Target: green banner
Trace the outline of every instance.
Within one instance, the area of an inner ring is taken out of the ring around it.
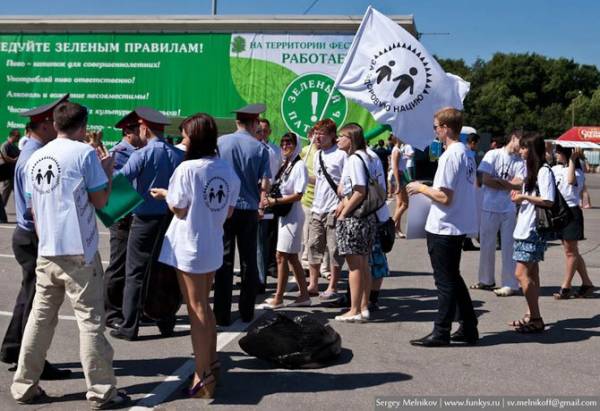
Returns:
[[[105,142],[120,140],[120,130],[113,127],[120,118],[137,106],[151,106],[171,117],[184,117],[199,112],[205,112],[219,118],[232,118],[231,111],[247,103],[264,102],[267,106],[265,117],[271,121],[274,141],[289,129],[304,137],[314,122],[328,116],[340,125],[354,120],[368,130],[376,125],[370,114],[332,89],[333,81],[351,43],[351,35],[270,34],[240,33],[228,34],[0,34],[0,124],[4,127],[3,140],[12,128],[24,128],[27,119],[19,116],[20,112],[46,103],[71,92],[71,100],[81,103],[90,109],[89,128],[103,131]]]

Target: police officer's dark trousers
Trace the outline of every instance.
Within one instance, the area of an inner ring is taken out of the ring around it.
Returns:
[[[134,215],[132,221],[127,244],[126,271],[125,286],[123,296],[123,322],[118,332],[131,339],[137,338],[139,327],[139,323],[142,316],[141,308],[142,306],[142,294],[145,277],[148,273],[148,267],[151,262],[153,257],[152,253],[156,238],[161,232],[161,227],[167,216],[142,216]],[[161,329],[161,323],[157,324]]]
[[[105,297],[106,319],[106,324],[117,324],[123,322],[123,315],[122,310],[126,273],[126,267],[127,245],[132,216],[128,215],[126,217],[109,227],[110,235],[110,261],[105,271]]]
[[[36,233],[25,230],[17,226],[13,234],[12,241],[12,246],[15,257],[17,261],[22,267],[22,278],[21,287],[13,310],[13,314],[1,347],[0,356],[1,361],[9,363],[17,363],[24,331],[32,306],[36,284],[36,273],[35,275],[38,246],[38,239]]]
[[[240,295],[238,307],[242,321],[248,322],[253,319],[255,302],[258,285],[257,248],[258,215],[256,210],[247,210],[235,209],[231,217],[224,225],[224,255],[222,267],[216,272],[214,290],[214,312],[217,324],[225,326],[231,324],[231,313],[235,248],[236,241],[240,256],[241,280]]]

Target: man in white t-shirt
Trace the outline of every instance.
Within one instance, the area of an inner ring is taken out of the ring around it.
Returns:
[[[515,274],[515,263],[512,258],[513,248],[513,233],[516,221],[516,208],[510,197],[511,190],[520,190],[526,174],[526,167],[524,162],[518,154],[521,133],[515,132],[510,135],[508,143],[504,147],[488,151],[483,158],[478,169],[482,176],[482,204],[479,236],[480,246],[480,254],[478,282],[470,287],[474,289],[493,289],[495,285],[495,252],[497,235],[500,231],[502,263],[501,287],[494,290],[497,296],[509,296],[518,291],[519,287]]]
[[[100,161],[95,149],[80,141],[85,137],[88,110],[77,103],[65,102],[58,105],[53,113],[54,125],[58,133],[57,138],[33,153],[27,164],[26,194],[29,198],[39,239],[36,279],[36,291],[30,316],[25,329],[18,365],[11,388],[11,395],[19,402],[34,402],[45,395],[38,383],[57,323],[58,313],[66,294],[73,307],[79,329],[80,356],[87,387],[86,397],[93,408],[103,408],[123,403],[129,398],[116,390],[116,380],[112,366],[113,350],[105,336],[103,271],[98,250],[98,233],[94,211],[106,204],[111,188],[113,158],[105,153]]]
[[[476,233],[479,225],[473,217],[476,213],[476,164],[468,155],[466,146],[458,140],[462,126],[462,112],[453,108],[445,108],[436,113],[434,119],[434,129],[437,136],[446,147],[438,162],[438,167],[431,187],[415,182],[406,185],[409,195],[422,194],[432,200],[425,228],[427,235],[427,245],[438,295],[438,312],[432,333],[422,338],[409,341],[413,346],[436,347],[449,345],[451,341],[475,344],[478,339],[477,321],[468,289],[460,273],[460,261],[463,241],[466,235]],[[450,335],[452,323],[456,316],[461,326],[454,334]]]
[[[317,291],[319,270],[326,249],[329,253],[331,264],[330,269],[331,275],[327,290],[319,295],[322,300],[335,300],[339,298],[337,291],[337,284],[339,280],[344,259],[338,252],[337,245],[334,213],[340,201],[336,190],[340,180],[347,155],[335,145],[337,126],[331,119],[324,119],[315,124],[313,138],[318,140],[320,148],[314,155],[313,163],[314,177],[309,177],[309,181],[314,183],[314,196],[311,209],[307,243],[310,275],[309,293]]]

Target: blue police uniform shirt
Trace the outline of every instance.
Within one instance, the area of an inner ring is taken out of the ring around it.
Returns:
[[[32,232],[36,231],[31,210],[27,207],[28,201],[26,197],[25,184],[27,177],[27,169],[26,165],[32,154],[43,146],[41,142],[35,138],[31,137],[21,152],[16,164],[14,180],[14,191],[17,226],[23,229]]]
[[[134,151],[136,151],[136,148],[124,139],[117,144],[109,151],[114,160],[114,170],[119,172],[128,161]]]
[[[166,202],[152,198],[149,191],[152,188],[168,188],[169,181],[175,169],[183,160],[184,152],[171,146],[165,140],[155,137],[148,141],[146,146],[133,152],[125,165],[120,171],[134,186],[139,194],[143,197],[144,202],[134,209],[133,214],[140,216],[157,216],[166,214],[168,209]]]
[[[268,149],[244,129],[237,132],[219,137],[218,142],[220,157],[224,159],[234,168],[235,172],[241,181],[241,186],[239,196],[235,206],[236,209],[249,210],[257,210],[260,197],[259,182],[263,177],[271,178]]]

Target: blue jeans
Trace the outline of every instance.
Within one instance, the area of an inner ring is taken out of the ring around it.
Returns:
[[[427,245],[433,270],[433,274],[438,294],[438,311],[434,326],[433,335],[437,338],[449,340],[453,320],[457,320],[463,327],[466,333],[474,332],[477,326],[477,320],[467,286],[460,274],[460,262],[464,235],[454,236],[427,233]]]

